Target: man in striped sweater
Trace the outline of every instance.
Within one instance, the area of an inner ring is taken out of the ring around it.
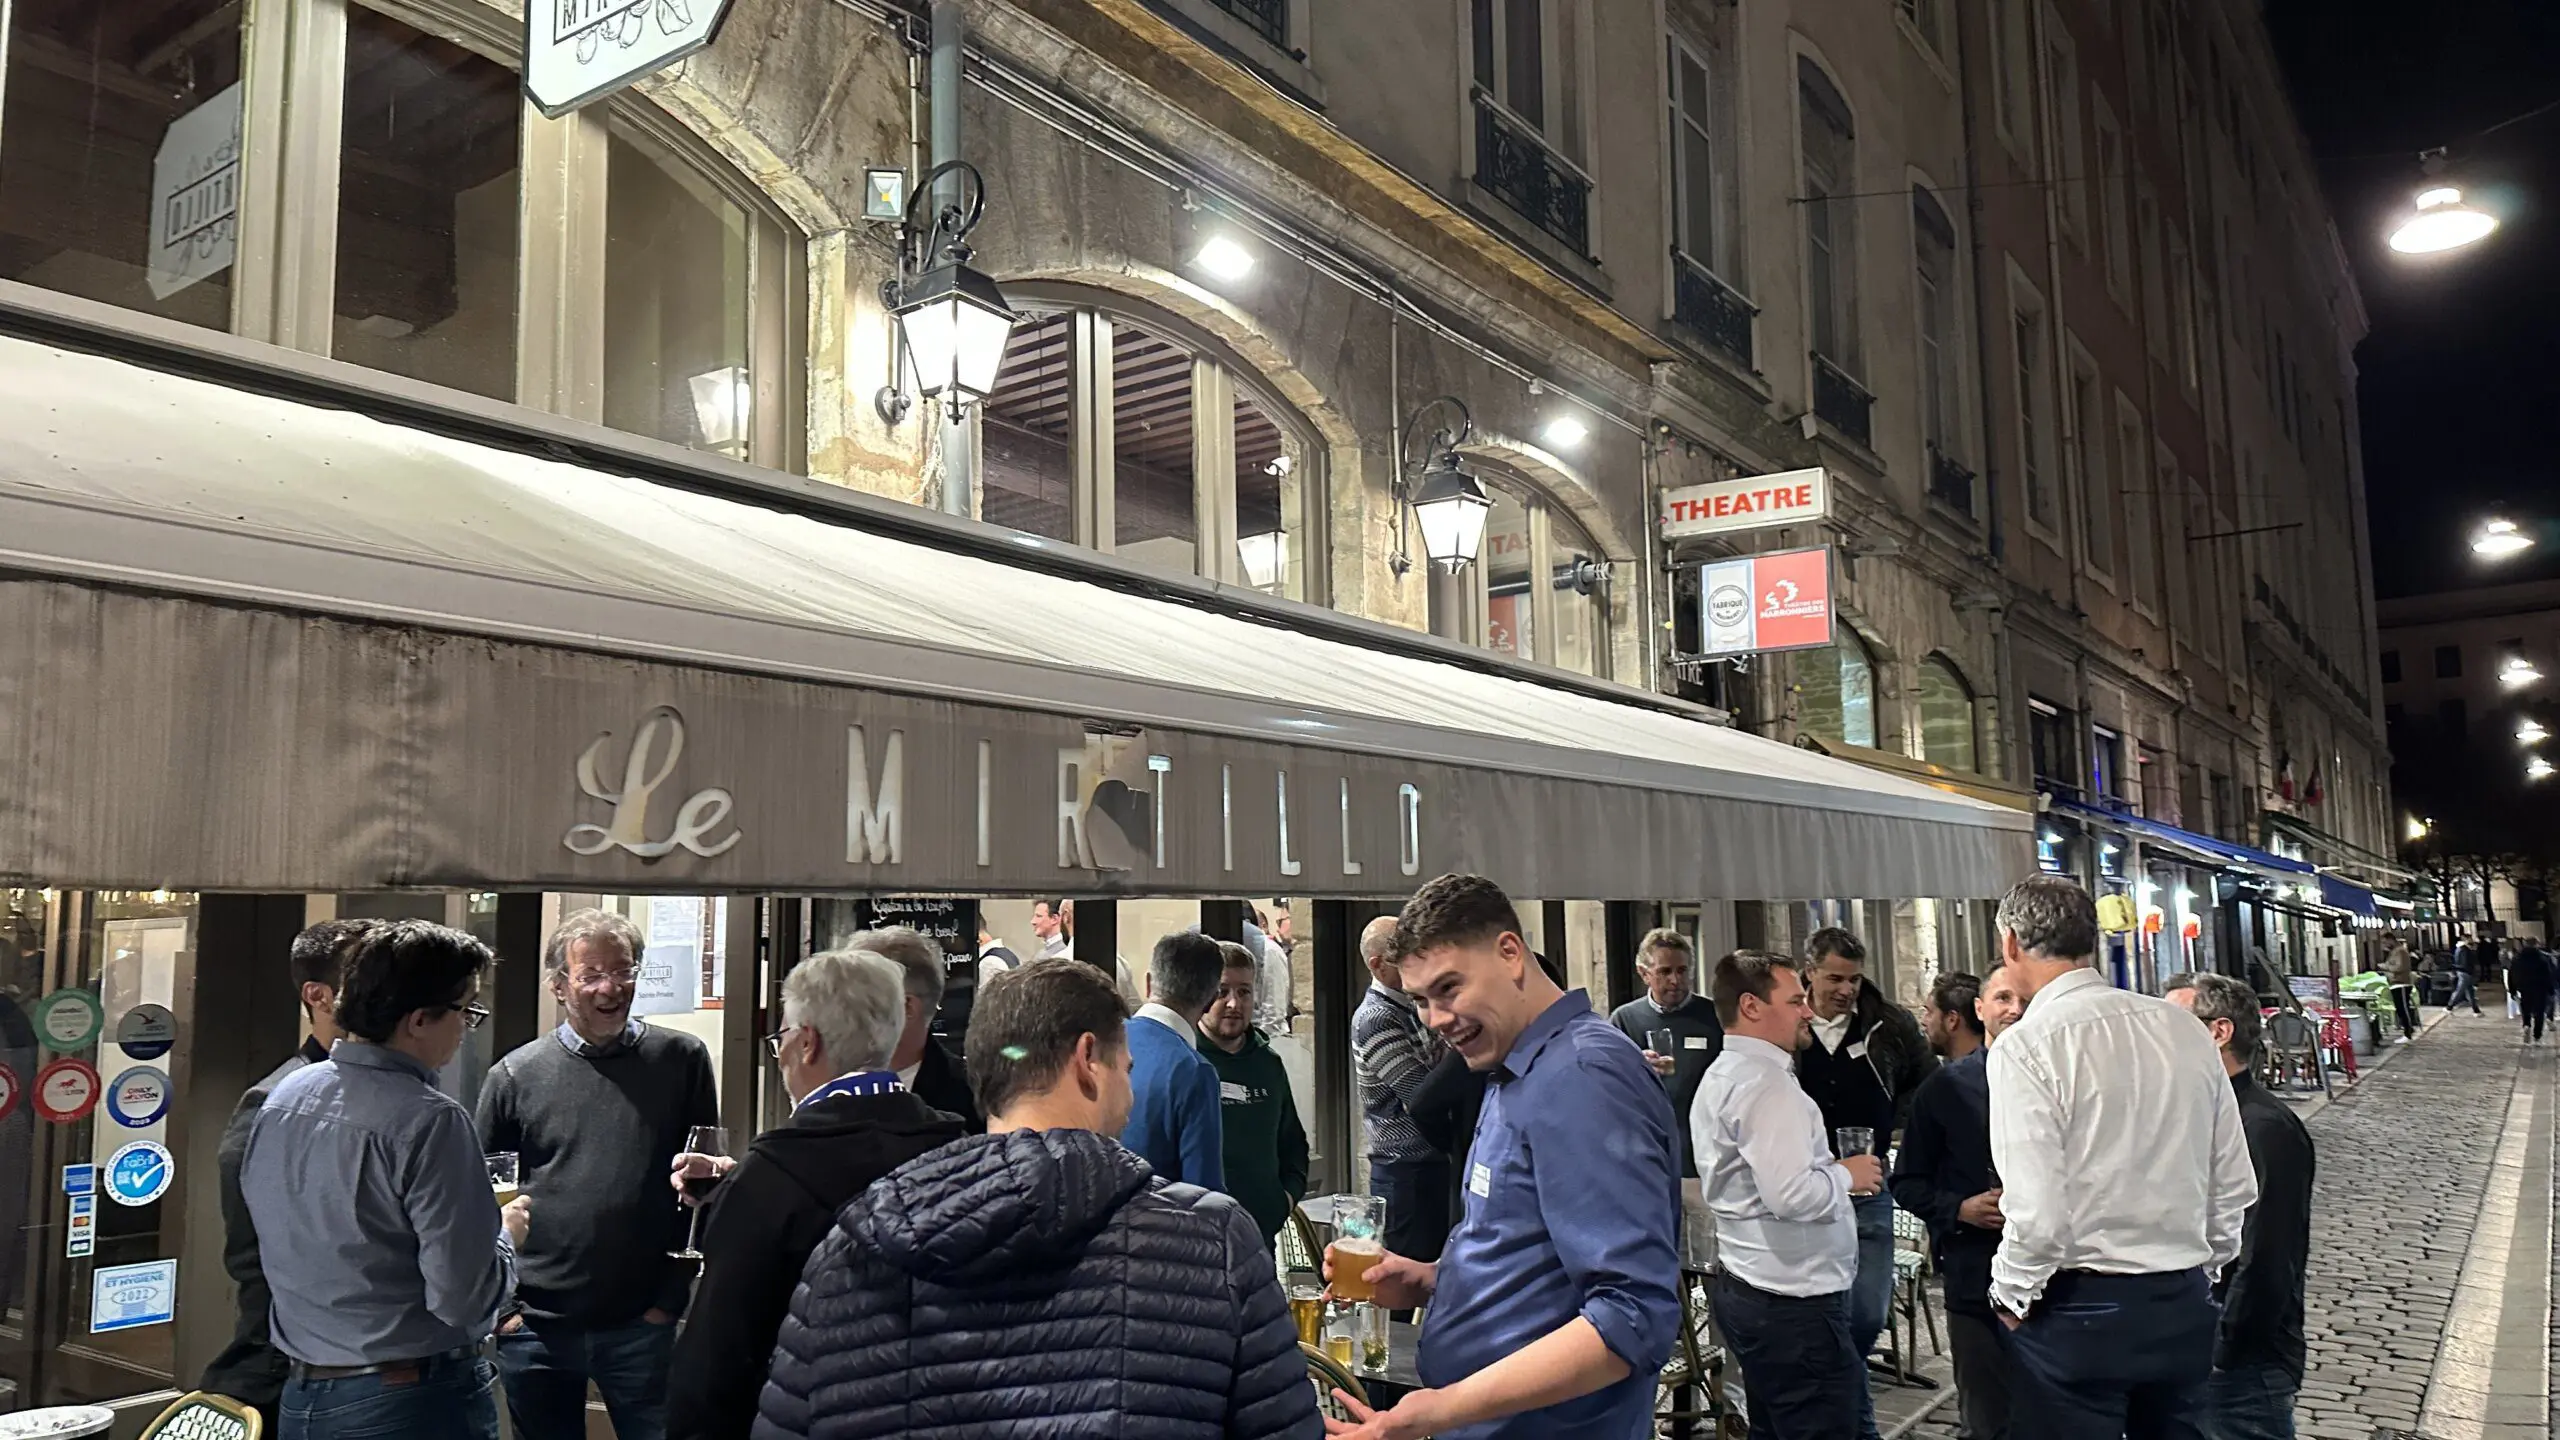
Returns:
[[[1424,1026],[1413,1002],[1403,993],[1397,964],[1395,919],[1380,916],[1363,931],[1359,948],[1373,978],[1355,1013],[1352,1034],[1358,1095],[1369,1138],[1371,1191],[1387,1199],[1387,1251],[1415,1260],[1437,1260],[1451,1228],[1449,1158],[1425,1139],[1410,1109],[1416,1092],[1445,1051],[1440,1041]]]

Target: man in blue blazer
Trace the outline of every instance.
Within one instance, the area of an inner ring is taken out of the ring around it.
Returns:
[[[1158,1176],[1215,1190],[1224,1190],[1219,1080],[1215,1068],[1198,1051],[1198,1021],[1216,999],[1225,960],[1216,940],[1193,930],[1165,935],[1156,943],[1147,979],[1147,998],[1126,1030],[1134,1100],[1121,1139],[1124,1146],[1146,1160]]]

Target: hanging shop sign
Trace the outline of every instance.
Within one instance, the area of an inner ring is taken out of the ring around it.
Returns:
[[[525,6],[524,93],[546,116],[556,119],[711,45],[729,8],[728,0],[527,0]]]
[[[130,1207],[139,1207],[155,1203],[167,1192],[174,1178],[174,1161],[168,1148],[154,1141],[137,1140],[116,1149],[103,1171],[103,1185],[108,1195],[118,1203]]]
[[[167,1073],[156,1067],[145,1065],[130,1068],[119,1074],[107,1088],[105,1102],[110,1118],[117,1124],[130,1129],[140,1129],[156,1123],[166,1114],[170,1102],[171,1082]]]
[[[72,1123],[84,1118],[98,1102],[102,1082],[96,1069],[85,1061],[74,1058],[63,1058],[48,1064],[35,1078],[35,1102],[37,1114],[49,1122],[59,1124]]]
[[[1831,549],[1822,547],[1714,561],[1701,566],[1701,654],[1711,657],[1822,647],[1835,644]]]
[[[154,159],[146,281],[154,297],[162,300],[230,268],[236,256],[242,86],[236,82],[169,123]]]
[[[171,1258],[131,1265],[98,1268],[93,1276],[92,1334],[171,1322],[175,1313],[178,1261]]]
[[[1824,520],[1830,515],[1830,489],[1826,471],[1819,467],[1764,476],[1742,478],[1665,490],[1660,518],[1662,538],[1672,540],[1751,531]]]
[[[102,1012],[97,996],[85,989],[67,988],[51,992],[37,1003],[34,1012],[35,1027],[46,1048],[65,1053],[87,1050],[101,1029]]]
[[[22,1086],[17,1073],[7,1065],[0,1063],[0,1121],[12,1114],[22,1099]]]
[[[146,1061],[159,1059],[174,1047],[177,1031],[177,1020],[169,1008],[156,1004],[142,1004],[127,1012],[117,1023],[114,1042],[132,1059]]]

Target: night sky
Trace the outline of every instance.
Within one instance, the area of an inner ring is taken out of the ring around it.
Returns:
[[[2560,578],[2560,268],[2560,108],[2483,136],[2482,129],[2560,99],[2560,0],[2266,0],[2265,13],[2373,324],[2356,356],[2377,586],[2381,596],[2523,579]],[[2481,244],[2440,257],[2400,257],[2383,242],[2419,185],[2418,151],[2450,146],[2448,181],[2503,221],[2500,231]],[[2537,531],[2543,543],[2528,555],[2492,569],[2470,556],[2466,535],[2482,516],[2503,512]]]

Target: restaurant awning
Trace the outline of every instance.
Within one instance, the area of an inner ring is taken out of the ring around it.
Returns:
[[[1540,675],[1534,668],[1341,638],[1342,621],[1288,624],[1288,608],[1186,580],[1148,589],[1107,559],[1082,577],[1032,538],[934,518],[970,545],[942,545],[886,503],[479,401],[432,428],[387,422],[369,397],[443,394],[305,358],[260,360],[290,385],[213,384],[156,350],[137,359],[0,336],[0,774],[0,882],[298,890],[426,887],[1395,896],[1442,869],[1477,869],[1526,895],[1596,898],[1990,895],[2033,868],[2027,816],[1752,736],[1663,697]],[[992,557],[988,536],[1043,547],[1041,567]],[[529,454],[546,432],[566,437],[583,464]]]
[[[2366,887],[2330,874],[2323,873],[2318,876],[2322,904],[2361,917],[2375,917],[2380,913],[2375,892]]]
[[[1810,738],[1798,741],[1802,747],[1902,777],[1923,785],[2023,813],[2034,813],[2038,801],[2034,791],[2017,788],[1992,777],[1874,748]]]
[[[2050,802],[2051,811],[2120,830],[2144,841],[2146,845],[2164,848],[2202,865],[2239,871],[2277,882],[2298,886],[2310,884],[2316,872],[2311,864],[2105,807],[2054,796]]]

